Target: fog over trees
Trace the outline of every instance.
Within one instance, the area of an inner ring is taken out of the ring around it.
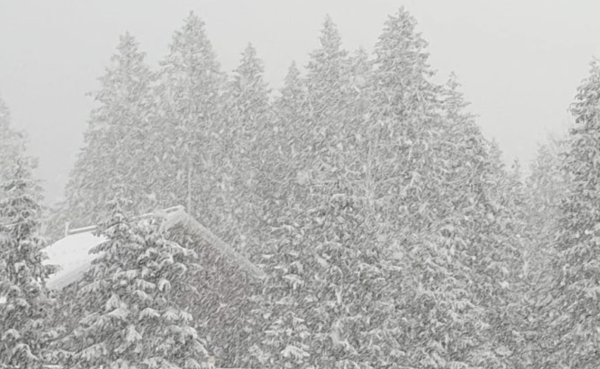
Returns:
[[[484,136],[462,93],[460,79],[453,74],[441,84],[430,62],[427,41],[416,31],[417,21],[404,7],[387,18],[373,50],[345,50],[333,15],[324,17],[318,45],[304,66],[291,61],[281,89],[273,90],[266,81],[261,51],[250,44],[239,52],[239,64],[233,71],[223,71],[201,17],[191,11],[173,33],[167,53],[153,69],[134,34],[125,33],[116,41],[97,90],[90,93],[96,104],[90,113],[83,146],[70,173],[63,203],[43,207],[41,185],[31,176],[37,160],[27,154],[28,135],[13,128],[8,106],[0,102],[0,368],[40,368],[55,364],[65,368],[358,368],[365,369],[394,368],[600,368],[600,308],[600,63],[594,59],[587,77],[573,94],[573,124],[567,133],[544,144],[533,163],[504,164],[499,146]],[[90,233],[98,242],[89,251],[96,257],[90,265],[75,265],[82,277],[73,277],[65,288],[49,288],[48,279],[62,268],[46,260],[46,246],[73,238],[67,229]]]

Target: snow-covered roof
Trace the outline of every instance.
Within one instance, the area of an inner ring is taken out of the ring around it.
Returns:
[[[106,238],[93,235],[94,227],[89,227],[78,230],[44,249],[48,257],[43,264],[59,266],[59,271],[49,277],[46,284],[49,289],[60,290],[81,278],[90,267],[92,262],[98,255],[88,253],[93,247],[105,241]],[[206,228],[186,213],[182,207],[176,207],[160,212],[165,218],[164,228],[180,227],[189,234],[208,242],[208,244],[240,268],[256,278],[264,278],[263,271],[237,252]]]
[[[103,237],[94,235],[92,231],[69,235],[43,250],[49,258],[43,264],[54,265],[59,266],[59,271],[50,276],[46,283],[47,287],[51,289],[59,290],[80,279],[83,275],[90,267],[92,262],[98,255],[88,253],[92,248],[107,240]]]

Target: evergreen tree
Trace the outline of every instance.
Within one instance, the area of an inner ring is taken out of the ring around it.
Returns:
[[[457,237],[457,247],[463,249],[462,263],[470,269],[470,283],[466,289],[472,294],[472,300],[482,311],[481,318],[484,329],[479,329],[476,336],[484,343],[477,352],[478,358],[471,363],[491,367],[522,367],[518,353],[521,349],[524,314],[520,302],[525,294],[522,282],[522,252],[525,231],[524,214],[524,196],[518,162],[508,173],[502,162],[500,150],[494,142],[486,142],[474,121],[474,117],[464,112],[465,104],[454,76],[450,77],[443,94],[446,119],[449,124],[445,133],[447,145],[452,145],[452,151],[440,155],[452,158],[446,167],[452,169],[446,178],[446,198],[453,199],[445,204],[445,212],[455,212],[451,223]]]
[[[511,238],[513,215],[508,204],[502,203],[501,191],[494,189],[494,181],[506,176],[470,115],[464,112],[465,103],[453,77],[445,87],[430,82],[434,73],[427,64],[426,42],[415,31],[416,21],[402,8],[396,15],[389,18],[376,46],[373,77],[373,103],[370,115],[370,131],[365,140],[368,161],[364,173],[366,198],[374,212],[380,230],[398,243],[387,246],[404,256],[402,268],[408,270],[407,277],[396,282],[403,292],[395,303],[406,319],[397,321],[402,334],[396,334],[396,339],[408,354],[401,359],[404,365],[420,367],[452,366],[473,367],[502,367],[510,350],[501,343],[506,331],[502,325],[505,309],[510,300],[503,289],[511,285],[513,268],[519,263],[515,240]]]
[[[285,125],[280,131],[286,132],[293,129],[296,125],[292,124],[295,122],[301,122],[303,118],[302,115],[302,108],[304,101],[306,98],[306,89],[299,70],[295,62],[292,62],[284,79],[283,87],[280,91],[280,95],[274,104],[277,109],[278,124]]]
[[[598,270],[599,211],[600,191],[598,155],[600,144],[600,63],[596,60],[591,63],[590,75],[579,88],[572,109],[576,121],[570,133],[569,145],[565,158],[565,170],[568,176],[568,188],[565,198],[560,207],[561,212],[558,225],[558,235],[555,243],[556,255],[553,259],[553,280],[549,295],[552,299],[541,304],[544,314],[544,319],[540,325],[539,355],[537,359],[541,366],[580,368],[592,368],[600,365],[597,347],[600,335],[597,329],[598,323],[598,295],[600,280]]]
[[[0,181],[6,181],[14,176],[14,174],[11,169],[18,158],[24,158],[26,149],[26,138],[23,132],[18,131],[13,128],[11,124],[11,120],[10,111],[4,102],[0,97]]]
[[[221,98],[223,86],[225,81],[211,44],[206,35],[204,22],[193,12],[184,21],[183,27],[175,32],[171,41],[169,53],[161,63],[160,80],[157,93],[160,98],[160,105],[155,130],[160,138],[156,145],[162,155],[159,159],[161,173],[158,182],[162,192],[159,201],[164,207],[176,204],[186,205],[186,211],[208,226],[214,226],[218,232],[218,219],[214,213],[212,203],[216,197],[218,165],[219,136],[223,133],[222,105]]]
[[[233,77],[226,94],[226,131],[221,149],[225,157],[224,178],[231,178],[225,187],[234,191],[221,195],[234,201],[224,209],[235,218],[233,229],[238,227],[243,237],[248,237],[259,229],[263,216],[263,198],[270,193],[272,169],[275,154],[272,144],[276,135],[271,106],[269,100],[269,89],[264,80],[264,67],[253,46],[249,44],[244,51],[239,65],[233,72]],[[257,245],[260,243],[256,240],[252,244]]]
[[[298,144],[302,145],[303,160],[305,164],[304,173],[312,178],[312,182],[308,187],[315,187],[316,191],[328,192],[327,184],[338,179],[343,166],[343,161],[346,155],[344,145],[347,132],[346,124],[348,117],[350,102],[348,94],[348,81],[349,63],[348,52],[343,49],[340,35],[331,18],[327,16],[323,25],[320,38],[320,47],[312,52],[307,67],[307,73],[305,81],[307,92],[304,112],[308,124],[306,134],[298,138]],[[313,199],[319,203],[318,195]]]
[[[87,312],[71,336],[73,353],[67,362],[65,367],[74,368],[100,366],[115,368],[138,366],[145,368],[204,368],[208,357],[204,342],[192,326],[192,316],[174,302],[178,294],[190,292],[186,288],[187,278],[196,269],[194,252],[166,239],[159,229],[158,219],[132,224],[125,212],[128,202],[118,196],[108,204],[112,215],[100,224],[99,235],[106,237],[106,241],[92,249],[92,253],[98,254],[91,271],[86,273],[79,294],[78,304],[85,306]]]
[[[566,175],[563,170],[563,154],[568,142],[564,139],[552,139],[547,143],[539,148],[537,156],[531,166],[531,172],[526,181],[527,207],[527,217],[530,230],[528,237],[530,246],[527,252],[528,274],[535,280],[542,278],[549,266],[553,249],[554,236],[560,215],[560,205],[565,196],[568,187]]]
[[[41,368],[46,359],[51,359],[53,355],[48,345],[57,335],[49,328],[49,319],[51,315],[52,303],[45,285],[45,279],[55,271],[54,267],[41,264],[46,257],[42,250],[46,242],[39,234],[41,211],[39,203],[41,189],[31,178],[30,163],[23,159],[18,161],[12,179],[2,184],[2,189],[8,196],[0,201],[0,296],[6,301],[0,302],[0,361],[0,367]]]
[[[426,150],[431,150],[435,140],[440,141],[440,132],[442,121],[437,113],[437,101],[440,88],[429,81],[433,73],[427,63],[426,43],[415,30],[416,21],[402,8],[397,15],[389,17],[375,48],[372,101],[369,119],[365,125],[368,129],[362,138],[368,161],[364,168],[365,196],[369,204],[379,215],[378,222],[387,226],[398,229],[399,223],[393,219],[404,219],[419,227],[424,227],[428,221],[420,215],[419,207],[432,204],[423,197],[436,189],[427,177],[436,175],[442,169],[436,167],[430,160],[439,157],[426,154]],[[402,198],[410,195],[411,201]]]
[[[308,91],[308,113],[314,122],[316,130],[323,130],[321,134],[327,134],[324,130],[332,129],[341,127],[340,117],[341,109],[345,101],[344,96],[347,79],[348,63],[348,52],[342,48],[341,36],[331,18],[327,16],[323,25],[320,38],[320,47],[312,52],[307,67],[306,83]],[[328,125],[338,123],[337,127]]]
[[[310,140],[310,125],[304,109],[307,99],[306,85],[295,63],[291,63],[284,81],[283,87],[280,91],[280,95],[274,103],[275,119],[277,130],[275,142],[277,157],[273,175],[280,184],[272,190],[273,200],[272,211],[280,210],[287,205],[291,205],[301,202],[301,194],[302,180],[298,181],[302,175],[304,166],[305,146]]]
[[[145,62],[145,55],[138,50],[138,44],[134,37],[127,33],[121,37],[116,53],[112,56],[105,74],[100,79],[102,89],[92,95],[99,105],[92,111],[85,136],[85,144],[71,173],[66,190],[66,211],[75,225],[82,226],[97,223],[104,211],[104,205],[110,198],[111,185],[118,184],[125,185],[127,196],[134,200],[137,208],[143,213],[154,205],[149,198],[156,190],[153,177],[157,170],[154,159],[148,149],[151,145],[153,133],[150,124],[153,102],[150,95],[153,76]]]
[[[539,148],[537,157],[531,167],[531,173],[527,179],[526,186],[527,201],[526,208],[529,229],[526,234],[527,244],[525,259],[524,276],[529,285],[526,299],[521,303],[527,306],[529,314],[527,327],[531,333],[527,344],[527,359],[533,363],[532,368],[542,368],[550,364],[554,365],[557,359],[555,350],[557,339],[549,317],[555,318],[560,315],[560,306],[553,306],[553,297],[561,294],[555,290],[558,270],[553,269],[560,264],[554,264],[559,258],[556,242],[557,231],[562,217],[562,204],[566,200],[570,189],[565,162],[565,155],[569,147],[569,139],[554,139]]]
[[[271,230],[276,229],[293,217],[292,209],[303,201],[305,183],[302,176],[305,164],[303,148],[306,142],[309,129],[307,119],[304,110],[305,102],[307,98],[305,84],[295,63],[292,63],[289,68],[279,95],[273,104],[274,136],[270,143],[271,147],[270,167],[267,189],[269,193],[264,195],[265,216],[264,223],[261,227],[261,231],[265,236],[267,241],[272,238]],[[264,246],[272,243],[265,242]]]

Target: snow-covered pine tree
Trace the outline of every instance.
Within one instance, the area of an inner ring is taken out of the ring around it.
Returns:
[[[395,282],[402,292],[395,303],[398,308],[397,330],[394,337],[407,354],[399,360],[405,365],[420,367],[453,366],[470,367],[503,365],[502,360],[510,351],[498,343],[489,326],[500,327],[497,313],[488,314],[488,308],[498,301],[503,312],[507,298],[495,296],[510,283],[515,260],[513,235],[517,233],[509,229],[512,219],[507,203],[499,206],[500,198],[493,189],[494,181],[504,175],[490,151],[489,146],[470,116],[464,112],[465,103],[452,80],[445,86],[430,81],[434,73],[427,63],[426,43],[415,30],[417,22],[402,8],[398,13],[389,18],[376,46],[372,90],[373,101],[365,143],[369,159],[364,172],[366,197],[376,214],[381,233],[387,235],[389,251],[401,256],[404,278]]]
[[[273,107],[277,131],[272,144],[275,156],[272,175],[272,181],[278,184],[272,187],[271,198],[266,201],[269,211],[266,221],[268,226],[277,226],[279,214],[286,211],[295,204],[302,202],[301,189],[305,184],[301,179],[305,163],[303,149],[308,139],[308,121],[304,109],[307,97],[305,84],[295,62],[289,66],[279,97],[274,101]]]
[[[312,187],[327,194],[328,188],[318,188],[322,186],[328,187],[326,183],[335,182],[343,170],[344,160],[350,154],[344,150],[348,127],[344,124],[349,120],[348,114],[351,104],[348,93],[349,79],[349,60],[348,53],[342,46],[342,41],[338,29],[330,17],[326,16],[319,39],[320,47],[310,53],[305,83],[307,91],[304,109],[304,114],[307,124],[303,126],[307,131],[296,140],[303,157],[304,169],[303,173],[313,179],[305,187],[305,191],[310,193]],[[317,194],[316,202],[320,201]]]
[[[303,120],[302,111],[302,107],[306,98],[306,88],[300,72],[295,62],[291,62],[283,82],[283,86],[280,91],[280,95],[275,101],[274,106],[276,110],[278,126],[281,131],[288,132],[296,128]]]
[[[153,102],[150,94],[153,76],[145,62],[145,54],[139,50],[138,43],[132,35],[126,33],[120,37],[116,53],[112,55],[105,73],[100,79],[102,89],[92,94],[98,105],[91,113],[85,135],[85,144],[71,172],[66,189],[66,211],[75,226],[85,226],[96,223],[105,211],[104,205],[111,198],[110,189],[113,184],[123,184],[128,197],[135,201],[136,208],[142,213],[147,211],[155,205],[146,195],[151,195],[156,189],[153,180],[155,173],[161,170],[150,153],[151,143],[158,140],[152,138],[152,134],[159,134],[150,129]]]
[[[398,230],[410,222],[411,226],[423,228],[430,222],[419,208],[432,206],[433,203],[425,198],[438,191],[428,177],[438,175],[441,169],[432,161],[440,157],[429,153],[440,139],[443,123],[438,113],[439,107],[438,103],[440,88],[429,80],[434,74],[427,62],[428,54],[425,50],[427,43],[416,30],[416,20],[403,8],[396,14],[389,17],[375,47],[374,71],[372,77],[372,102],[362,140],[365,148],[367,161],[363,170],[367,200],[379,215],[378,222],[390,229]],[[403,219],[403,223],[396,220]]]
[[[306,134],[308,120],[303,110],[306,103],[307,96],[306,87],[295,61],[289,67],[280,92],[280,96],[274,101],[274,109],[276,117],[277,135],[277,151],[280,155],[279,160],[282,170],[278,170],[280,176],[290,176],[286,182],[291,180],[295,181],[298,168],[302,153],[302,149],[304,142],[307,138]],[[281,188],[280,190],[290,190]]]
[[[224,172],[222,178],[231,180],[223,183],[230,192],[222,193],[222,198],[234,200],[225,210],[235,219],[231,229],[239,229],[239,234],[234,235],[234,244],[261,244],[256,240],[247,240],[240,242],[239,235],[249,238],[258,231],[265,211],[263,199],[271,193],[272,187],[271,182],[272,168],[275,162],[273,142],[276,134],[269,97],[270,91],[264,79],[264,70],[263,63],[258,57],[255,49],[250,43],[243,51],[239,65],[234,71],[225,96],[225,129],[221,149],[225,158],[223,168]]]
[[[52,266],[41,264],[46,257],[42,250],[46,242],[39,234],[41,214],[41,207],[39,203],[41,190],[31,176],[31,164],[23,157],[10,167],[16,168],[11,179],[2,184],[2,190],[7,196],[0,201],[0,298],[5,299],[0,304],[0,367],[41,368],[47,358],[51,360],[53,356],[47,345],[57,334],[49,328],[49,318],[52,312],[53,301],[49,298],[45,283],[46,278],[56,269]]]
[[[526,181],[526,211],[528,228],[526,233],[527,247],[525,251],[524,278],[529,284],[526,298],[521,303],[529,308],[528,323],[526,327],[531,331],[527,349],[527,358],[533,363],[530,368],[544,368],[548,363],[548,353],[553,351],[552,347],[555,343],[552,338],[548,317],[553,315],[552,298],[555,294],[557,270],[553,269],[553,261],[557,261],[556,237],[562,215],[561,207],[567,196],[570,188],[564,160],[566,151],[569,147],[569,140],[565,137],[559,138],[550,138],[549,142],[539,148],[537,156],[531,166],[531,172]]]
[[[134,225],[126,213],[128,202],[118,195],[109,204],[110,216],[99,225],[98,233],[106,237],[106,241],[92,249],[92,253],[98,254],[92,268],[85,276],[76,303],[83,306],[88,311],[70,337],[72,354],[65,364],[65,368],[76,368],[101,366],[109,368],[128,368],[133,367],[149,369],[170,368],[192,369],[207,368],[207,353],[204,342],[193,327],[191,314],[175,303],[177,294],[190,293],[186,289],[187,278],[196,268],[194,252],[166,239],[160,231],[158,219],[144,220]]]
[[[530,173],[526,180],[527,208],[527,216],[529,227],[529,236],[530,244],[527,253],[528,268],[527,273],[534,280],[540,279],[549,266],[550,256],[553,250],[554,232],[558,223],[560,212],[560,205],[568,189],[567,178],[563,169],[563,153],[568,143],[566,139],[551,138],[549,142],[539,147],[537,155],[532,164]]]
[[[450,251],[456,254],[456,263],[460,263],[468,272],[466,281],[471,281],[462,287],[470,294],[470,301],[479,309],[478,328],[462,338],[481,343],[472,347],[470,365],[483,365],[487,367],[518,367],[523,364],[518,353],[522,349],[521,321],[524,317],[521,302],[524,292],[521,279],[522,271],[522,250],[524,238],[524,196],[517,168],[510,174],[504,167],[499,150],[496,145],[485,140],[472,115],[465,111],[467,104],[461,95],[456,77],[452,75],[443,89],[441,97],[443,114],[445,122],[442,145],[437,148],[437,156],[446,159],[437,164],[445,169],[440,185],[444,195],[436,201],[441,223],[438,230],[451,244]]]
[[[326,132],[343,126],[341,121],[344,106],[347,102],[343,95],[347,93],[349,62],[348,52],[342,48],[342,41],[338,30],[331,17],[327,15],[319,38],[320,47],[312,52],[307,66],[306,84],[308,93],[306,112],[311,122],[315,125],[314,129],[317,134],[315,138],[322,139],[328,135],[335,135],[336,132]]]
[[[174,204],[184,205],[188,213],[213,230],[220,233],[218,210],[212,203],[218,198],[218,182],[216,177],[218,161],[217,154],[220,148],[219,137],[223,128],[222,107],[222,92],[225,81],[211,44],[206,34],[204,22],[194,13],[190,13],[181,28],[174,33],[169,48],[169,53],[161,63],[157,93],[159,100],[159,112],[154,129],[161,139],[155,143],[162,156],[156,158],[160,164],[159,183],[162,202],[167,206]]]
[[[270,247],[274,245],[273,241],[281,236],[279,228],[298,215],[293,209],[305,200],[304,196],[306,183],[303,177],[305,164],[303,148],[306,142],[308,132],[307,121],[304,109],[307,96],[304,82],[294,61],[290,66],[278,96],[273,103],[274,124],[276,128],[271,144],[270,159],[269,183],[270,191],[264,199],[264,218],[261,227],[261,233],[264,237],[263,252],[274,252]]]
[[[570,132],[564,165],[568,186],[565,198],[560,207],[561,212],[558,224],[558,233],[555,243],[555,255],[553,259],[553,281],[543,307],[544,319],[539,325],[541,329],[538,344],[539,356],[535,358],[539,368],[545,367],[594,368],[600,365],[597,347],[600,337],[600,333],[597,328],[600,323],[600,313],[598,301],[600,297],[600,267],[598,261],[600,257],[600,207],[600,150],[600,61],[594,60],[591,64],[590,74],[578,89],[574,104],[571,109],[575,119],[574,125]]]
[[[13,178],[14,174],[12,170],[15,158],[24,157],[26,148],[26,138],[23,133],[14,129],[11,124],[11,117],[9,109],[0,97],[0,181],[4,182],[10,178]]]

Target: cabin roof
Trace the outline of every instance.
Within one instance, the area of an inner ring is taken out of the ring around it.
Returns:
[[[94,235],[92,231],[85,232],[69,235],[46,248],[44,250],[48,257],[44,262],[44,264],[59,266],[59,270],[48,278],[46,282],[46,286],[51,289],[60,290],[81,278],[90,267],[92,262],[98,255],[88,253],[92,248],[106,241],[106,237]]]
[[[71,230],[67,228],[65,237],[44,249],[48,257],[43,264],[58,266],[59,270],[47,279],[46,284],[49,289],[60,290],[80,279],[91,266],[92,262],[97,256],[89,253],[92,248],[107,240],[104,236],[94,235],[95,226]],[[265,276],[263,271],[237,252],[209,230],[184,211],[183,207],[179,206],[160,211],[155,214],[147,214],[139,218],[155,215],[162,215],[165,219],[162,229],[178,228],[198,241],[203,241],[240,269],[244,271],[254,278],[261,279]],[[0,296],[0,303],[4,300]]]
[[[49,257],[44,263],[51,265],[56,265],[61,269],[47,280],[47,286],[52,289],[60,290],[81,278],[90,267],[96,256],[88,253],[93,247],[105,241],[105,237],[93,235],[95,227],[88,227],[79,229],[67,231],[67,236],[45,249]],[[144,215],[138,218],[143,218],[155,215],[163,216],[164,220],[161,229],[179,229],[197,241],[203,241],[220,254],[227,260],[252,277],[260,280],[266,276],[262,270],[236,251],[217,236],[184,211],[183,206],[177,206],[153,213]]]

